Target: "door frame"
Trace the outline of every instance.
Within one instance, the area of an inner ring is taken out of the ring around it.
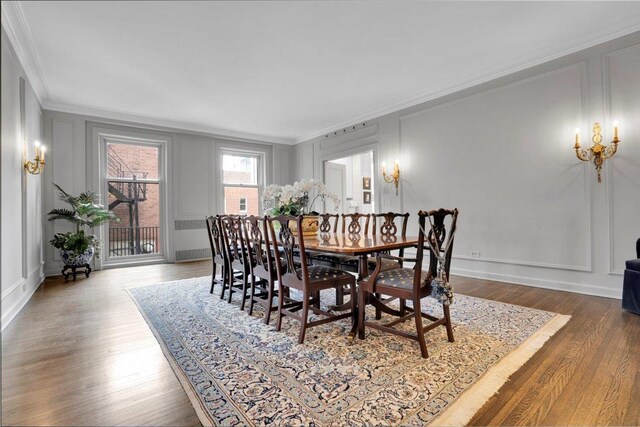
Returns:
[[[361,145],[348,149],[331,151],[330,153],[323,154],[319,156],[322,182],[323,180],[324,183],[325,177],[324,163],[326,162],[346,157],[372,152],[373,170],[372,182],[374,182],[374,187],[375,191],[374,196],[376,196],[380,190],[380,186],[377,179],[378,151],[378,143],[376,142],[371,144]],[[382,212],[381,208],[382,206],[381,197],[374,197],[375,203],[371,203],[374,208],[374,212]]]

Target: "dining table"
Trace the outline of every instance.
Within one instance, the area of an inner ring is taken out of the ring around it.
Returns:
[[[339,255],[354,256],[359,258],[358,269],[358,281],[364,280],[369,277],[368,258],[375,253],[397,250],[416,246],[419,243],[418,236],[397,236],[372,234],[326,233],[321,232],[316,235],[304,237],[304,250]],[[333,310],[340,311],[348,310],[355,301],[347,301],[346,303],[329,307]],[[353,326],[350,335],[351,338],[355,337],[357,329],[357,310],[359,309],[356,305],[355,315],[353,321]]]

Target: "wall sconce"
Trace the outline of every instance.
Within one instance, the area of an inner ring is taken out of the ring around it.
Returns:
[[[46,147],[41,145],[37,140],[35,143],[35,157],[34,161],[25,161],[24,166],[25,169],[28,173],[36,175],[41,173],[44,171],[45,163],[45,157]]]
[[[602,144],[601,125],[596,122],[593,127],[593,138],[592,136],[593,145],[587,149],[581,149],[579,141],[579,129],[576,129],[575,142],[574,148],[578,159],[585,161],[589,161],[593,158],[597,173],[598,182],[601,182],[601,171],[604,161],[614,156],[617,151],[619,141],[618,134],[618,121],[613,121],[614,131],[614,137],[610,145],[606,146]]]
[[[390,183],[394,183],[396,190],[396,195],[398,195],[398,189],[400,173],[398,160],[396,159],[394,162],[394,169],[391,175],[386,175],[386,165],[384,161],[382,164],[382,175],[385,182]]]

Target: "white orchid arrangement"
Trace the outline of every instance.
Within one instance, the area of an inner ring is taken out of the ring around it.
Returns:
[[[308,214],[312,212],[312,208],[316,200],[320,199],[322,201],[331,200],[336,211],[340,201],[336,195],[328,191],[323,183],[312,179],[297,181],[292,185],[279,186],[274,184],[268,186],[264,188],[262,196],[263,206],[265,210],[269,210],[272,215],[285,214],[293,215]]]

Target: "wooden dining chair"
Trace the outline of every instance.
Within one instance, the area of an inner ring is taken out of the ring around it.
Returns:
[[[220,218],[223,234],[224,249],[227,255],[229,269],[229,273],[226,287],[229,289],[228,303],[231,303],[234,289],[242,291],[241,310],[244,310],[247,295],[250,270],[249,262],[246,256],[246,250],[244,238],[242,230],[242,217],[238,215],[227,215]],[[225,287],[223,289],[222,299],[224,296]],[[236,276],[235,272],[239,272]]]
[[[284,295],[289,288],[296,289],[302,293],[302,300],[298,301],[290,299],[278,298],[278,312],[276,329],[280,332],[283,317],[288,316],[299,321],[301,325],[298,338],[298,343],[302,344],[304,341],[306,329],[353,316],[355,312],[355,304],[352,304],[351,312],[336,314],[321,309],[320,300],[320,290],[349,286],[351,290],[351,299],[355,302],[355,279],[353,275],[343,271],[324,266],[308,265],[306,258],[302,228],[302,216],[293,216],[281,215],[274,218],[267,218],[270,238],[275,246],[277,241],[283,251],[274,251],[278,278],[279,295]],[[297,246],[300,251],[301,262],[299,267],[295,266],[293,249]],[[309,311],[325,317],[318,320],[309,321]],[[295,221],[297,225],[297,233],[291,232],[290,221]],[[280,228],[276,237],[274,223],[278,223]],[[299,315],[298,310],[303,310]]]
[[[454,342],[454,338],[449,306],[450,300],[446,298],[442,301],[443,317],[439,318],[421,311],[421,298],[434,295],[441,299],[440,290],[434,287],[434,280],[438,275],[438,271],[441,267],[447,279],[449,275],[451,258],[458,214],[458,210],[439,209],[426,212],[421,210],[418,215],[420,229],[416,257],[412,259],[398,257],[387,254],[377,254],[378,263],[375,270],[368,280],[359,282],[359,338],[364,339],[366,326],[418,341],[422,357],[427,358],[428,352],[424,334],[440,325],[446,327],[448,342]],[[385,324],[376,322],[365,321],[365,302],[370,302],[375,306],[381,307],[382,311],[398,318]],[[412,307],[405,308],[412,313],[406,314],[382,304],[374,295],[378,293],[412,301]],[[382,271],[382,258],[394,259],[401,261],[415,262],[414,268],[399,268]],[[415,320],[416,334],[411,334],[392,327],[412,318]],[[422,271],[422,263],[425,249],[430,252],[429,270]],[[442,249],[438,258],[429,247]],[[423,317],[431,321],[429,325],[423,326]],[[428,215],[433,223],[433,230],[426,220]],[[439,258],[444,259],[444,265],[439,265]],[[447,231],[447,218],[451,220]],[[425,230],[429,235],[424,235]]]
[[[368,235],[370,218],[371,214],[352,213],[354,214],[342,214],[342,234],[359,234]]]
[[[205,218],[212,256],[213,265],[212,270],[212,276],[210,293],[213,293],[215,284],[220,284],[223,289],[227,280],[228,269],[227,264],[227,258],[223,248],[220,218],[219,216],[210,216]],[[221,266],[221,279],[216,279],[217,266]]]
[[[339,255],[323,253],[324,252],[311,252],[307,251],[308,255],[310,256],[312,265],[321,265],[335,268],[339,268],[342,261],[343,261],[344,257]],[[332,214],[327,213],[319,215],[320,219],[319,230],[321,234],[326,236],[330,233],[336,233],[338,228],[339,214]]]
[[[390,243],[395,241],[396,237],[406,237],[406,232],[410,213],[402,213],[386,212],[388,213],[371,214],[372,226],[372,235],[384,242]],[[402,261],[385,258],[381,258],[382,266],[382,271],[403,266]],[[368,264],[369,271],[373,271],[376,267],[376,255],[369,257]],[[405,299],[400,299],[400,311],[403,312],[406,305]],[[397,255],[401,260],[404,256],[404,247],[397,251]],[[381,312],[380,308],[376,307],[376,320],[381,319]],[[392,297],[382,301],[388,303],[397,299]],[[385,251],[381,253],[391,254],[391,251]],[[382,296],[377,294],[376,296],[379,300]]]
[[[254,303],[261,304],[265,309],[263,320],[265,324],[269,324],[272,311],[276,311],[278,307],[273,305],[274,297],[276,296],[275,285],[277,278],[277,274],[274,257],[272,250],[265,218],[256,216],[248,216],[244,218],[244,236],[246,252],[249,259],[250,277],[249,315],[253,314]]]
[[[338,227],[339,214],[333,214],[325,213],[319,215],[321,220],[319,226],[319,231],[323,233],[328,233],[332,232],[336,234]]]

